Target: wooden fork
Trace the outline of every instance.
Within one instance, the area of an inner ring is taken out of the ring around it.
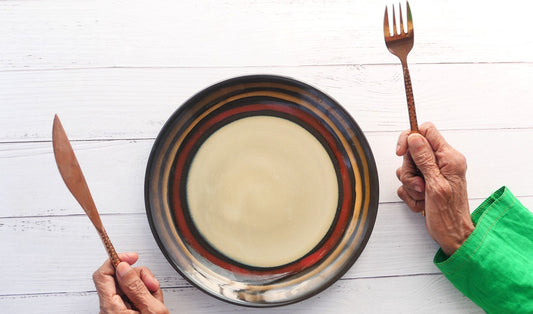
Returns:
[[[392,25],[394,33],[390,33],[389,22],[387,6],[385,10],[384,23],[384,36],[386,45],[390,52],[400,59],[403,70],[405,88],[407,99],[409,117],[411,132],[415,132],[418,133],[418,128],[413,93],[409,71],[407,63],[407,56],[414,44],[414,34],[412,16],[409,4],[410,3],[406,2],[407,8],[407,31],[405,31],[404,26],[401,7],[399,3],[400,18],[399,33],[396,21],[394,6],[392,7],[393,11],[392,15],[393,19]]]

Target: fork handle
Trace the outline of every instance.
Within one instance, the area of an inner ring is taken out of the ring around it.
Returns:
[[[417,120],[413,93],[410,75],[406,60],[401,59],[404,77],[404,81],[407,101],[411,133],[419,133]],[[424,177],[423,176],[419,169],[416,168],[417,175]],[[426,217],[425,211],[426,210],[422,210],[422,215]]]
[[[414,99],[413,92],[410,75],[407,63],[407,61],[402,59],[401,62],[403,70],[404,82],[407,101],[411,133],[419,133],[417,120]]]

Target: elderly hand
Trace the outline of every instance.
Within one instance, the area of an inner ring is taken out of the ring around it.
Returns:
[[[117,266],[115,279],[115,271],[109,259],[97,270],[93,273],[93,279],[99,296],[101,313],[170,313],[163,303],[163,295],[158,282],[149,269],[145,267],[138,267],[132,268],[130,265],[134,264],[138,258],[137,253],[123,253],[118,255],[122,262]]]
[[[470,215],[467,193],[467,186],[465,177],[466,171],[466,161],[463,155],[451,147],[445,140],[433,124],[425,123],[419,129],[420,134],[415,133],[411,134],[407,131],[403,132],[399,138],[396,154],[403,157],[403,164],[397,171],[397,175],[402,184],[398,191],[399,197],[415,212],[425,211],[426,217],[426,227],[430,235],[441,247],[444,253],[450,256],[459,248],[472,232],[474,228]]]

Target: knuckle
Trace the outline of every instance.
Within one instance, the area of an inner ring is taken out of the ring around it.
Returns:
[[[438,169],[436,166],[434,157],[435,156],[430,153],[426,151],[423,151],[418,154],[416,159],[417,161],[417,166],[420,168],[424,168],[426,172],[430,172],[427,174],[431,175],[435,175],[436,170]]]
[[[447,172],[451,175],[465,176],[467,167],[466,157],[462,154],[456,150],[452,150],[446,154],[442,159],[446,161],[442,164],[447,168]]]
[[[409,195],[404,187],[402,187],[398,189],[397,193],[401,200],[405,203],[410,207],[411,207],[411,202],[412,204],[413,200]]]
[[[403,186],[397,189],[397,195],[402,199],[404,199],[405,193]]]
[[[167,309],[165,305],[159,302],[153,302],[151,303],[146,305],[145,309],[142,310],[141,313],[152,314],[168,314],[170,313],[168,309]]]
[[[408,174],[407,172],[403,171],[402,171],[399,176],[399,179],[404,186],[408,180],[409,175]]]
[[[93,282],[97,283],[98,282],[99,282],[102,277],[102,274],[100,270],[99,269],[95,271],[92,275]]]
[[[140,277],[145,276],[153,276],[152,272],[151,271],[151,270],[146,267],[142,266],[138,267],[140,275],[142,276]]]
[[[422,133],[424,134],[430,129],[436,129],[436,126],[431,122],[424,122],[419,128]]]
[[[434,157],[430,152],[426,150],[422,150],[422,151],[417,152],[415,157],[419,163],[426,164],[430,164]]]
[[[418,178],[407,174],[401,177],[403,178],[400,180],[405,190],[410,191],[414,191],[415,189],[417,179]]]
[[[171,313],[169,311],[164,305],[160,304],[156,310],[155,313],[160,314],[167,314]]]
[[[462,154],[458,152],[457,151],[454,157],[454,163],[457,170],[460,174],[466,173],[467,167],[466,157]]]
[[[422,124],[426,127],[424,128],[436,128],[434,123],[430,121],[426,122],[425,122]]]
[[[117,295],[112,296],[114,297],[106,297],[101,301],[100,308],[100,314],[104,314],[119,313],[121,312],[121,309],[119,305],[121,302],[121,297]]]
[[[140,279],[136,278],[136,280],[131,281],[128,286],[130,291],[135,295],[144,295],[146,289],[144,285]]]

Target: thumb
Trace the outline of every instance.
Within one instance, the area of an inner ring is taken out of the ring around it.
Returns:
[[[422,173],[426,180],[430,180],[440,175],[440,169],[436,162],[435,154],[431,146],[425,138],[421,135],[417,133],[409,134],[408,143],[409,151],[413,160],[417,167]]]
[[[154,299],[153,297],[137,273],[129,264],[125,262],[120,262],[116,268],[117,280],[123,292],[136,307],[140,309],[145,309],[150,306]]]

